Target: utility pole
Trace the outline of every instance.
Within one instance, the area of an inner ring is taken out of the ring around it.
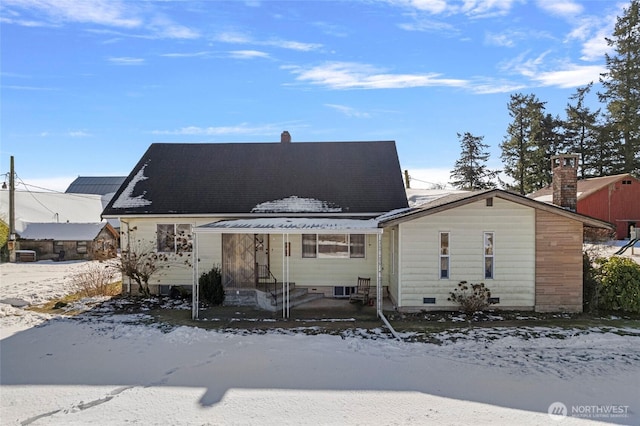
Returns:
[[[404,173],[405,180],[405,184],[407,189],[410,189],[410,178],[408,170],[405,170]]]
[[[11,241],[15,240],[15,181],[14,177],[15,173],[14,166],[14,156],[10,156],[10,165],[9,188],[9,236]]]

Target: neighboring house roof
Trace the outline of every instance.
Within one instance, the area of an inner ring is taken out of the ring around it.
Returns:
[[[638,180],[630,174],[619,174],[615,175],[602,177],[582,179],[577,181],[577,199],[579,201],[600,190],[609,186],[609,185],[622,180],[631,179]],[[539,201],[552,202],[553,192],[552,186],[548,186],[528,195],[528,197]]]
[[[21,239],[36,240],[48,240],[71,241],[93,241],[105,227],[110,228],[110,232],[115,236],[117,235],[111,226],[105,222],[99,223],[28,223],[24,231],[19,234]]]
[[[408,202],[410,207],[417,207],[423,204],[428,203],[436,199],[452,194],[464,193],[468,193],[470,192],[465,190],[445,189],[425,189],[407,188],[406,191]]]
[[[464,193],[457,193],[438,198],[428,203],[422,205],[418,207],[401,211],[394,215],[386,215],[380,219],[381,226],[391,226],[395,224],[437,213],[477,201],[491,197],[497,197],[533,208],[550,212],[582,222],[584,225],[592,227],[610,229],[614,228],[611,224],[591,217],[572,212],[557,206],[531,199],[516,193],[498,189],[481,191]]]
[[[95,223],[101,220],[100,216],[104,206],[100,195],[82,194],[72,194],[49,192],[15,191],[14,195],[15,201],[15,231],[21,233],[28,223],[62,223],[66,222],[77,223]],[[9,190],[0,190],[0,215],[6,223],[8,223],[9,213]]]
[[[81,177],[76,178],[69,186],[65,192],[68,193],[105,195],[115,193],[120,187],[126,178],[126,176],[112,176],[90,177]]]
[[[379,213],[408,206],[394,141],[376,142],[321,142],[275,143],[152,144],[104,210],[103,215],[107,217],[144,214],[177,215],[248,214],[286,214],[357,215]]]

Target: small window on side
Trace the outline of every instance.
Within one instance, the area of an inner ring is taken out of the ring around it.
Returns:
[[[488,207],[492,207],[493,205],[493,197],[490,197],[486,199],[486,206]]]

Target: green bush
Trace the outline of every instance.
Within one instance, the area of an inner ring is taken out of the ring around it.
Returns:
[[[598,299],[599,283],[596,274],[597,270],[594,266],[594,256],[587,252],[583,252],[583,308],[584,312],[596,313],[598,306]]]
[[[616,256],[606,259],[599,259],[596,273],[596,277],[600,283],[599,296],[599,308],[606,310],[618,310],[633,313],[640,313],[640,265],[630,259]]]
[[[199,279],[200,299],[208,302],[215,306],[220,305],[224,302],[225,295],[222,283],[221,267],[214,265],[210,271],[202,274]]]

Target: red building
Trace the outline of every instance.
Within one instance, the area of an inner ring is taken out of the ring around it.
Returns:
[[[577,213],[606,221],[616,226],[616,239],[630,238],[630,227],[640,227],[640,180],[629,174],[611,176],[578,180],[576,185],[577,195]],[[549,186],[528,196],[539,201],[553,202],[553,187]]]

